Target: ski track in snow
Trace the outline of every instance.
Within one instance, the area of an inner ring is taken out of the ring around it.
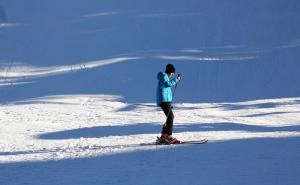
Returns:
[[[35,161],[56,160],[108,155],[125,152],[150,150],[154,150],[177,146],[143,146],[139,144],[154,142],[159,133],[165,118],[159,109],[152,104],[128,104],[120,101],[122,97],[104,95],[63,95],[44,97],[6,104],[0,106],[0,163],[28,161]],[[233,103],[191,103],[175,104],[175,116],[174,135],[182,140],[194,140],[207,138],[209,143],[222,142],[233,140],[243,140],[257,138],[277,138],[300,137],[299,122],[300,118],[299,113],[300,107],[299,98],[285,98]]]

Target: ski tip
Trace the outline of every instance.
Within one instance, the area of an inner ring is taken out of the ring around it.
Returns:
[[[208,143],[208,140],[206,139],[201,139],[203,140],[199,140],[187,141],[183,141],[179,144],[204,144]]]

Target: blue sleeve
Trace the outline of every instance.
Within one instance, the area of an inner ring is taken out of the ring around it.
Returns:
[[[167,75],[164,75],[162,81],[163,86],[166,87],[175,87],[176,83],[177,85],[178,80],[175,78],[171,80],[169,78]]]

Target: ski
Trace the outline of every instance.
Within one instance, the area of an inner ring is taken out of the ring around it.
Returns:
[[[179,143],[174,144],[160,143],[156,142],[146,143],[142,143],[138,145],[140,146],[144,146],[159,145],[181,145],[188,144],[186,145],[191,144],[204,144],[208,143],[208,139],[203,139],[199,140],[192,140],[182,141]]]
[[[186,141],[181,141],[179,144],[178,142],[179,146],[181,144],[204,144],[208,143],[208,139],[200,139],[202,140],[198,140]]]
[[[182,141],[179,143],[175,144],[159,143],[155,142],[139,143],[135,144],[121,145],[107,146],[103,146],[89,147],[89,149],[109,148],[110,149],[127,148],[132,148],[142,146],[167,146],[184,145],[191,145],[200,144],[204,144],[208,143],[208,139],[202,139],[198,140],[190,140]]]
[[[178,143],[170,143],[161,141],[160,137],[157,137],[156,144],[159,145],[172,145],[187,144],[204,144],[208,142],[208,139],[204,138],[205,139],[195,140],[191,140],[181,141]]]

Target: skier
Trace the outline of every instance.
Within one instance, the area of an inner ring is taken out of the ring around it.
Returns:
[[[159,72],[157,75],[158,82],[157,89],[157,105],[160,106],[167,118],[166,122],[163,126],[161,134],[162,135],[158,138],[157,143],[170,144],[179,144],[180,142],[179,140],[174,137],[172,137],[174,115],[172,109],[172,105],[171,105],[173,97],[172,89],[171,88],[176,86],[176,85],[181,79],[180,75],[179,74],[176,78],[172,78],[173,75],[174,77],[175,72],[175,68],[172,64],[168,64],[165,69],[165,72]]]

